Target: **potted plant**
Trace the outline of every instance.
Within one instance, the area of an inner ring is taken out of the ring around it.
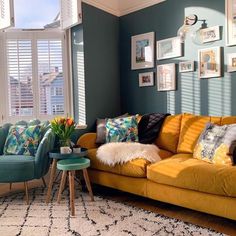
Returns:
[[[71,135],[75,129],[76,125],[76,124],[73,119],[74,118],[66,117],[68,118],[62,117],[58,117],[60,118],[56,118],[51,121],[51,126],[52,130],[58,138],[60,147],[70,147],[71,143],[71,138],[70,140]]]

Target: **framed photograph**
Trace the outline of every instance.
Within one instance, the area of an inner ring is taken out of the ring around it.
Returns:
[[[152,86],[154,85],[154,73],[152,72],[148,72],[146,73],[140,73],[139,76],[139,87],[143,87]]]
[[[161,60],[171,58],[178,57],[182,56],[182,45],[180,37],[173,37],[175,38],[171,38],[163,40],[157,41],[157,60]]]
[[[194,70],[194,61],[186,61],[184,62],[180,62],[179,65],[179,71],[180,73],[189,72],[193,72]]]
[[[213,48],[201,49],[199,51],[199,78],[205,78],[220,77],[221,75],[221,47],[211,47]]]
[[[172,63],[170,64],[158,65],[157,68],[157,90],[160,91],[167,91],[176,90],[176,67],[174,63]]]
[[[149,32],[151,33],[142,34],[134,36],[132,36],[131,43],[131,68],[132,70],[149,68],[153,68],[154,66],[154,32]]]
[[[236,0],[225,0],[225,6],[226,24],[226,43],[229,47],[230,46],[236,45]]]
[[[200,31],[201,39],[202,43],[206,43],[214,41],[220,40],[220,26],[213,26],[215,27],[211,27],[203,29]]]
[[[235,72],[236,70],[236,53],[231,53],[227,55],[228,62],[227,63],[227,71],[230,72]]]

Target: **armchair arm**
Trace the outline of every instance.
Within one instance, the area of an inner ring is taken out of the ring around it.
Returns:
[[[35,178],[40,178],[45,175],[48,171],[50,165],[50,161],[48,153],[54,148],[55,136],[51,129],[52,128],[48,129],[41,141],[38,147],[35,158]]]
[[[78,139],[77,144],[85,148],[89,149],[98,148],[98,146],[100,145],[96,144],[96,133],[86,133],[84,134]]]

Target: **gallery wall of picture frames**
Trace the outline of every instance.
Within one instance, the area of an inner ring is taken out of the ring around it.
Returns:
[[[154,53],[155,55],[155,32],[150,32],[148,33],[132,36],[131,43],[131,70],[154,68],[155,62]],[[198,50],[198,74],[200,79],[222,77],[222,65],[221,65],[223,53],[222,54],[223,47],[210,47],[208,48],[203,48]],[[174,58],[185,56],[183,54],[183,43],[180,36],[179,36],[157,41],[156,42],[156,60],[159,61]],[[157,91],[167,91],[176,90],[176,82],[177,78],[176,69],[177,65],[174,63],[169,63],[167,64],[157,65],[156,70],[156,81]],[[236,11],[232,4],[236,4],[236,0],[225,0],[226,22],[225,35],[226,33],[226,46],[236,46],[236,35],[235,31],[236,27],[236,22],[234,18]],[[200,29],[200,40],[203,44],[216,41],[221,40],[220,31],[220,25]],[[154,86],[154,73],[152,70],[151,72],[139,73],[139,87],[143,87]],[[189,73],[195,71],[195,62],[191,60],[179,62],[178,67],[179,73]],[[236,72],[236,53],[227,53],[227,72]]]

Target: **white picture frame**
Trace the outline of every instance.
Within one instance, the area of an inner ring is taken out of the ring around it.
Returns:
[[[169,91],[176,90],[176,64],[174,63],[169,63],[171,64],[167,64],[159,65],[157,67],[157,91]]]
[[[144,73],[139,73],[139,87],[143,87],[154,86],[154,72],[148,72]]]
[[[154,36],[155,36],[154,32],[150,32],[150,33],[141,34],[137,35],[131,37],[131,69],[134,70],[140,69],[153,68],[154,66]]]
[[[163,39],[165,40],[160,40],[156,42],[157,46],[156,45],[157,60],[161,60],[170,58],[181,57],[183,52],[182,47],[183,43],[182,45],[181,38],[179,37],[172,37],[174,38]]]
[[[225,8],[226,24],[225,31],[226,29],[225,35],[226,33],[226,44],[227,46],[231,46],[236,45],[236,0],[225,0]]]
[[[206,43],[215,41],[220,40],[220,26],[212,26],[214,27],[210,27],[202,29],[201,30],[200,32],[201,38],[202,43]]]
[[[193,72],[194,70],[194,61],[183,61],[185,62],[180,62],[179,65],[179,71],[180,73]]]
[[[198,51],[199,63],[199,78],[210,78],[221,77],[221,47],[213,47],[209,48],[201,49]]]
[[[230,53],[228,54],[227,55],[227,72],[236,72],[236,53]]]

